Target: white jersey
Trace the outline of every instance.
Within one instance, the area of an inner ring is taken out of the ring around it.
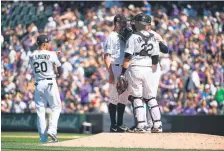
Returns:
[[[147,56],[144,56],[136,55],[136,53],[140,53],[140,51],[142,51],[146,46],[147,51],[147,53],[151,55],[152,56],[159,55],[160,50],[159,48],[159,44],[156,40],[154,36],[150,36],[152,37],[148,39],[147,46],[145,43],[145,42],[140,35],[134,34],[133,33],[126,43],[125,53],[128,53],[132,55],[132,58],[130,62],[130,65],[148,66],[152,66],[152,61],[151,57]],[[149,36],[150,33],[146,31],[142,31],[140,32],[146,36]]]
[[[104,44],[104,54],[106,54],[107,53],[111,55],[111,63],[114,64],[122,64],[123,62],[124,54],[125,42],[121,40],[120,39],[118,35],[118,33],[113,31],[114,32],[111,32],[109,36],[107,38]]]
[[[150,30],[149,33],[154,34],[154,35],[159,37],[162,38],[160,35],[153,30]]]
[[[118,33],[113,31],[114,32],[111,32],[104,43],[104,54],[110,54],[111,64],[119,64],[121,65],[123,63],[124,55],[125,42],[121,40],[120,39]],[[109,102],[116,105],[119,103],[123,104],[127,104],[129,103],[128,98],[128,92],[126,91],[120,95],[118,95],[117,90],[115,85],[110,84],[109,86],[109,90],[110,96]],[[114,75],[115,83],[117,82],[118,77],[121,73],[121,66],[112,65],[112,71]]]
[[[56,76],[55,72],[54,71],[54,63],[57,67],[61,66],[61,64],[55,52],[53,52],[46,50],[37,50],[32,54],[30,55],[29,60],[30,67],[31,67],[33,71],[34,77],[36,81],[48,78],[55,78]]]

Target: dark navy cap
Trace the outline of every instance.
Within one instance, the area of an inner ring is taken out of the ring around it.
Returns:
[[[39,35],[37,38],[37,44],[40,45],[44,43],[48,43],[50,40],[47,35]]]
[[[128,19],[122,14],[117,14],[114,18],[114,24],[115,22],[128,21]]]

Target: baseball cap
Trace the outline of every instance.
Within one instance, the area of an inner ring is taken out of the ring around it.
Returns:
[[[114,24],[115,22],[128,21],[128,19],[122,14],[117,14],[114,18]]]
[[[50,40],[47,35],[39,35],[37,38],[37,44],[40,45],[44,43],[48,43]]]

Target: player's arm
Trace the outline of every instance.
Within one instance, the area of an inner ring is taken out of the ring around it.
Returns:
[[[60,77],[62,73],[61,63],[60,62],[55,52],[53,55],[54,61],[53,59],[54,66],[54,70],[57,77]]]
[[[109,74],[110,73],[112,72],[111,65],[111,61],[110,57],[112,53],[112,38],[109,36],[106,40],[104,44],[104,62],[106,66],[106,68]]]
[[[29,56],[28,67],[27,65],[27,70],[30,74],[32,71],[32,64],[31,66],[32,62],[32,58],[33,57]]]
[[[152,68],[154,72],[157,64],[158,64],[159,60],[159,55],[153,55],[151,56],[152,62]]]
[[[110,57],[111,55],[107,53],[105,54],[104,55],[104,61],[106,68],[108,72],[108,73],[112,73],[111,62]]]
[[[29,56],[28,66],[27,67],[26,71],[32,75],[32,79],[33,78],[33,74],[32,63],[32,56]]]
[[[61,66],[57,67],[54,63],[54,70],[57,77],[60,77],[62,73],[62,69]]]
[[[163,39],[159,34],[152,30],[150,31],[155,35],[155,39],[158,41],[160,50],[162,53],[169,53],[169,50],[167,46],[165,41]]]
[[[122,67],[121,75],[124,75],[129,66],[131,58],[132,58],[132,54],[126,53],[125,54],[125,55]]]
[[[169,49],[168,48],[163,42],[159,42],[160,51],[163,53],[169,53]]]
[[[156,43],[158,42],[154,43],[154,47],[155,47],[152,52],[151,57],[152,61],[152,65],[157,65],[159,61],[159,56],[160,48],[158,43]]]
[[[158,65],[159,59],[159,50],[160,52],[159,48],[159,44],[157,43],[155,43],[155,47],[156,46],[151,55],[152,63],[152,71],[154,72],[156,68],[157,63]]]
[[[156,39],[158,40],[160,51],[163,53],[169,53],[169,50],[166,44],[166,43],[158,33],[156,33]]]
[[[110,54],[106,53],[105,55],[104,53],[104,62],[106,66],[106,68],[109,74],[109,79],[108,80],[110,81],[107,81],[111,84],[114,84],[114,75],[112,71],[111,61],[110,58]]]
[[[114,82],[114,75],[112,71],[111,61],[112,47],[112,40],[110,36],[106,39],[106,40],[104,44],[104,62],[107,70],[109,74],[109,83],[113,84]]]
[[[134,38],[135,37],[131,36],[126,43],[125,52],[124,59],[122,67],[121,75],[124,75],[129,66],[130,62],[130,61],[132,58],[132,56],[134,52]]]

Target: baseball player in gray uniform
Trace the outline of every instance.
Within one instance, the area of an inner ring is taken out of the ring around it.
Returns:
[[[49,40],[47,36],[48,35],[40,35],[37,39],[37,43],[39,46],[39,50],[34,51],[34,53],[30,55],[29,60],[29,65],[32,69],[35,80],[35,90],[34,99],[36,107],[37,113],[37,124],[38,130],[40,137],[40,141],[42,142],[46,142],[49,135],[52,140],[49,142],[58,142],[58,140],[56,136],[57,132],[57,128],[59,116],[60,116],[61,108],[61,102],[58,87],[56,81],[56,76],[61,73],[61,67],[60,69],[61,64],[55,52],[48,51],[49,44]],[[45,111],[47,104],[49,105],[52,111],[52,118],[50,119],[48,131],[47,129],[45,117],[46,112]]]
[[[154,128],[159,129],[162,127],[160,111],[156,100],[153,98],[153,94],[152,90],[153,88],[152,84],[153,78],[153,73],[158,63],[159,53],[159,44],[156,40],[154,36],[150,35],[146,30],[146,26],[151,23],[151,18],[141,13],[135,16],[135,23],[136,32],[133,33],[126,43],[125,53],[123,65],[122,70],[120,77],[124,77],[125,72],[127,71],[125,78],[126,77],[128,81],[129,101],[131,101],[134,109],[135,118],[137,123],[136,128],[133,130],[136,132],[146,132],[146,125],[147,127],[145,116],[146,118],[146,111],[144,107],[144,103],[145,101],[154,120]]]
[[[117,14],[114,18],[114,29],[109,35],[106,40],[104,44],[104,60],[107,70],[109,74],[109,84],[110,98],[109,102],[110,102],[108,107],[111,121],[110,132],[124,132],[128,130],[128,128],[124,125],[123,124],[123,116],[126,104],[128,103],[128,93],[127,91],[119,95],[116,88],[117,79],[121,72],[121,65],[123,61],[124,55],[125,42],[119,37],[119,33],[121,29],[126,27],[127,23],[126,24],[127,20],[126,17],[122,14]],[[117,113],[117,121],[116,118],[116,111]]]

